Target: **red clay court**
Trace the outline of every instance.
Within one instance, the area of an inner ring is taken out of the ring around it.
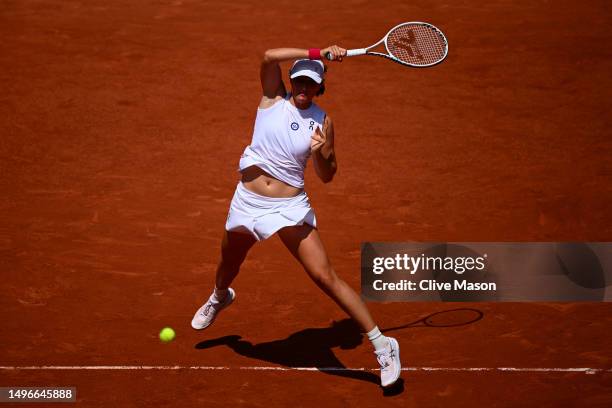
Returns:
[[[451,46],[447,61],[431,69],[408,69],[378,58],[361,57],[330,65],[326,93],[318,102],[334,118],[339,170],[332,184],[319,183],[310,165],[306,180],[321,234],[336,271],[357,291],[360,284],[360,243],[368,241],[612,241],[612,178],[609,103],[612,89],[611,10],[606,1],[373,2],[355,1],[272,2],[9,0],[0,9],[0,81],[0,188],[0,317],[0,386],[76,386],[78,406],[312,406],[465,407],[470,406],[607,407],[612,405],[611,303],[369,303],[379,327],[409,326],[392,332],[402,346],[403,388],[386,396],[377,384],[377,367],[370,348],[336,305],[318,290],[276,237],[255,246],[234,285],[238,299],[208,331],[194,332],[189,325],[193,313],[211,291],[227,209],[238,178],[238,158],[250,139],[260,91],[258,72],[261,55],[267,48],[339,45],[350,49],[369,45],[401,21],[427,21],[443,29]],[[408,325],[433,313],[460,308],[476,309],[483,316],[471,324],[442,328]],[[177,339],[162,345],[156,334],[166,325],[176,329]]]

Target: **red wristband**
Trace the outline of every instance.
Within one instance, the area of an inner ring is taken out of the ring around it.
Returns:
[[[321,50],[317,48],[312,48],[308,50],[308,56],[310,60],[320,60],[321,58]]]

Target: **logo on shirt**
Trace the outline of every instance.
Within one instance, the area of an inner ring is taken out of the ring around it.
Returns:
[[[299,128],[299,124],[296,122],[292,122],[290,126],[293,131],[297,131]]]
[[[314,130],[314,126],[315,122],[312,120],[311,119],[309,126],[309,130]]]

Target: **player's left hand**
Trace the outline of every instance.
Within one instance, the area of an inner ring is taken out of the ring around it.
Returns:
[[[311,153],[314,153],[320,150],[326,144],[327,140],[327,138],[325,134],[318,125],[315,130],[315,131],[311,137]]]

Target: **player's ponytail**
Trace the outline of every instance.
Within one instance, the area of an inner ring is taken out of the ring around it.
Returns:
[[[323,80],[320,85],[320,89],[319,90],[316,94],[316,96],[319,96],[324,94],[325,90],[325,81]]]
[[[325,90],[325,79],[323,79],[320,85],[320,89],[319,90],[316,94],[316,96],[320,96],[324,94]],[[328,72],[327,71],[327,65],[324,65],[324,73]]]

